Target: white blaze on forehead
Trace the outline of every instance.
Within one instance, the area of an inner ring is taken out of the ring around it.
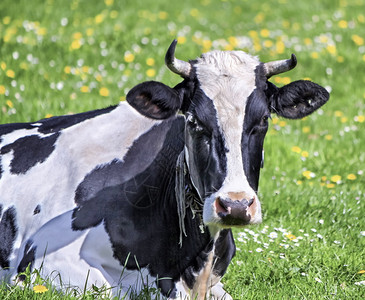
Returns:
[[[248,98],[255,88],[255,69],[261,63],[257,58],[240,51],[214,51],[201,55],[203,56],[197,60],[196,67],[197,76],[203,91],[212,101],[217,113],[218,124],[221,129],[228,150],[227,157],[227,176],[219,193],[238,192],[245,192],[254,196],[254,192],[250,187],[243,170],[241,147],[242,132],[243,128],[245,113],[245,109]]]

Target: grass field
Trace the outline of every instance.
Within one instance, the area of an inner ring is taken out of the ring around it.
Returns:
[[[188,0],[182,1],[142,0],[87,0],[31,0],[1,0],[0,5],[0,123],[33,121],[54,115],[73,113],[104,107],[123,101],[128,90],[138,83],[147,80],[159,80],[172,86],[181,80],[164,66],[164,54],[173,39],[178,37],[177,58],[188,60],[212,49],[241,50],[260,56],[261,61],[289,58],[291,53],[297,54],[298,65],[294,70],[271,79],[278,86],[300,79],[310,79],[326,87],[331,93],[330,102],[305,120],[291,121],[274,117],[265,142],[265,166],[261,174],[259,195],[263,204],[264,218],[263,224],[234,231],[238,251],[224,279],[225,288],[236,299],[364,299],[365,295],[365,12],[365,0],[311,0],[301,1],[279,0],[260,1],[238,0]],[[32,289],[9,288],[3,287],[0,291],[0,299],[57,299],[61,297],[59,292],[34,293]],[[94,291],[66,292],[65,298],[97,299],[103,292]]]

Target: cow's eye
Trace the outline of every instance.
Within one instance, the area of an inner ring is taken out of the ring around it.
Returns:
[[[260,126],[267,126],[268,124],[268,119],[272,117],[270,115],[266,115],[262,117],[260,124]]]

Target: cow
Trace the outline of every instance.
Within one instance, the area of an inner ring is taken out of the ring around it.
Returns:
[[[241,51],[212,51],[188,62],[175,58],[177,40],[173,40],[166,54],[165,61],[168,69],[182,77],[182,82],[172,88],[160,82],[150,81],[139,84],[129,91],[124,102],[112,107],[71,115],[53,117],[30,123],[5,124],[0,126],[0,273],[2,281],[22,281],[27,268],[36,269],[56,286],[89,287],[93,285],[110,287],[114,294],[130,297],[132,291],[139,292],[145,285],[157,287],[161,295],[170,299],[232,299],[225,291],[220,281],[236,251],[231,228],[260,223],[262,219],[261,205],[257,194],[264,141],[271,113],[289,119],[303,118],[325,104],[330,97],[326,89],[310,81],[298,80],[279,88],[269,81],[270,77],[293,69],[298,64],[294,53],[289,59],[262,63],[258,58]]]

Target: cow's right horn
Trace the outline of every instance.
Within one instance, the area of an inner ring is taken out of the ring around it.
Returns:
[[[281,73],[286,72],[292,69],[296,66],[297,62],[296,55],[292,54],[290,59],[285,60],[281,60],[264,63],[266,77],[269,78],[274,75],[280,74]]]
[[[175,58],[175,49],[177,44],[177,40],[175,39],[171,44],[166,54],[165,58],[165,62],[168,68],[173,72],[185,78],[189,77],[191,70],[191,64],[187,62]]]

